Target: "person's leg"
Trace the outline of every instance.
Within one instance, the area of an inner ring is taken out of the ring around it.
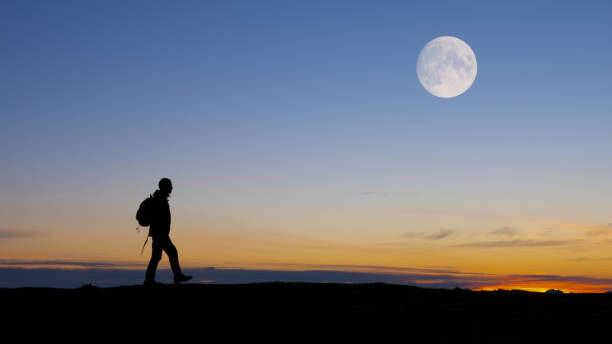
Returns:
[[[162,257],[162,244],[159,239],[153,238],[152,243],[152,255],[149,263],[147,269],[146,274],[145,283],[150,282],[155,282],[155,276],[158,264]]]
[[[171,267],[174,274],[174,282],[179,283],[188,281],[192,279],[192,276],[189,276],[182,273],[179,263],[178,257],[178,253],[175,247],[171,241],[169,237],[164,241],[164,250],[167,254],[169,258]]]
[[[176,248],[173,244],[169,237],[164,239],[163,250],[165,251],[169,258],[171,268],[175,277],[181,276],[183,275],[180,266],[178,258],[178,253]]]

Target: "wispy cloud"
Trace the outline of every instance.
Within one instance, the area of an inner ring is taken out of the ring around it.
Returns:
[[[602,226],[596,226],[590,227],[590,228],[586,233],[585,231],[585,236],[595,237],[606,236],[612,234],[612,226],[609,224]]]
[[[575,276],[550,275],[522,274],[515,275],[509,275],[504,278],[519,279],[523,282],[528,283],[528,282],[545,281],[556,281],[569,282],[591,284],[601,284],[612,285],[612,278],[599,278],[595,277],[574,275]]]
[[[489,234],[497,236],[506,236],[510,237],[516,235],[519,231],[518,229],[511,227],[501,227],[489,232]]]
[[[43,267],[47,266],[56,267],[85,268],[122,268],[142,267],[142,264],[131,263],[127,262],[117,262],[95,261],[69,260],[0,260],[0,266],[9,267]]]
[[[257,263],[259,264],[249,265],[249,267],[258,267],[291,268],[321,270],[337,270],[359,272],[387,273],[391,272],[396,273],[422,273],[445,274],[480,274],[484,275],[486,273],[465,273],[450,267],[401,267],[391,266],[369,265],[339,264],[310,264],[288,263]],[[245,266],[245,264],[233,263],[238,266],[240,265]]]
[[[561,246],[581,242],[577,240],[531,240],[513,239],[515,240],[491,241],[483,241],[466,243],[455,245],[452,247],[467,248],[500,248],[525,247],[538,247]]]
[[[566,224],[557,226],[557,229],[562,230],[570,230],[583,232],[585,236],[590,237],[607,236],[612,234],[612,223],[605,224],[592,225],[574,224]]]
[[[453,234],[455,231],[448,229],[440,229],[439,232],[435,233],[415,232],[406,232],[402,234],[403,237],[408,238],[413,238],[431,240],[439,240],[447,237]]]
[[[5,228],[0,228],[0,239],[12,239],[27,238],[36,237],[41,235],[41,233],[35,231],[27,230],[21,230]]]
[[[597,262],[608,261],[612,261],[612,257],[579,257],[575,258],[570,258],[569,261],[578,262]]]
[[[453,230],[445,229],[440,229],[439,233],[428,235],[430,236],[426,236],[427,239],[433,240],[437,240],[442,239],[449,236],[453,234],[454,232]]]

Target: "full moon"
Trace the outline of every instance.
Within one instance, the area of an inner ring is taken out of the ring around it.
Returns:
[[[477,70],[477,63],[475,55],[470,46],[463,41],[455,37],[449,36],[442,36],[432,40],[422,49],[418,58],[416,71],[420,82],[425,89],[430,93],[435,96],[443,98],[450,98],[455,97],[463,93],[470,88],[476,78]]]

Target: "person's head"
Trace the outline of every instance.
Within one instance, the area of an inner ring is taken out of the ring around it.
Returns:
[[[163,178],[158,182],[159,190],[168,195],[172,192],[173,187],[172,186],[171,180],[168,178]]]

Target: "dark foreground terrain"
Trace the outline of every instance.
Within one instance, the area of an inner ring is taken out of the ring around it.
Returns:
[[[390,334],[399,335],[402,342],[434,343],[445,342],[503,343],[548,342],[564,339],[581,343],[610,342],[608,329],[612,326],[612,294],[573,294],[553,295],[515,291],[477,292],[466,290],[429,289],[405,286],[380,284],[353,284],[262,283],[239,285],[167,285],[156,287],[132,286],[113,288],[46,289],[40,288],[0,289],[3,323],[10,330],[26,324],[34,333],[48,329],[57,334],[58,328],[71,329],[65,333],[74,333],[74,329],[89,332],[89,339],[107,336],[124,336],[126,330],[148,336],[169,335],[177,339],[187,333],[208,342],[212,334],[222,343],[239,337],[261,340],[301,341],[308,337],[319,340],[335,338],[376,338],[375,342],[388,342],[384,338]]]

